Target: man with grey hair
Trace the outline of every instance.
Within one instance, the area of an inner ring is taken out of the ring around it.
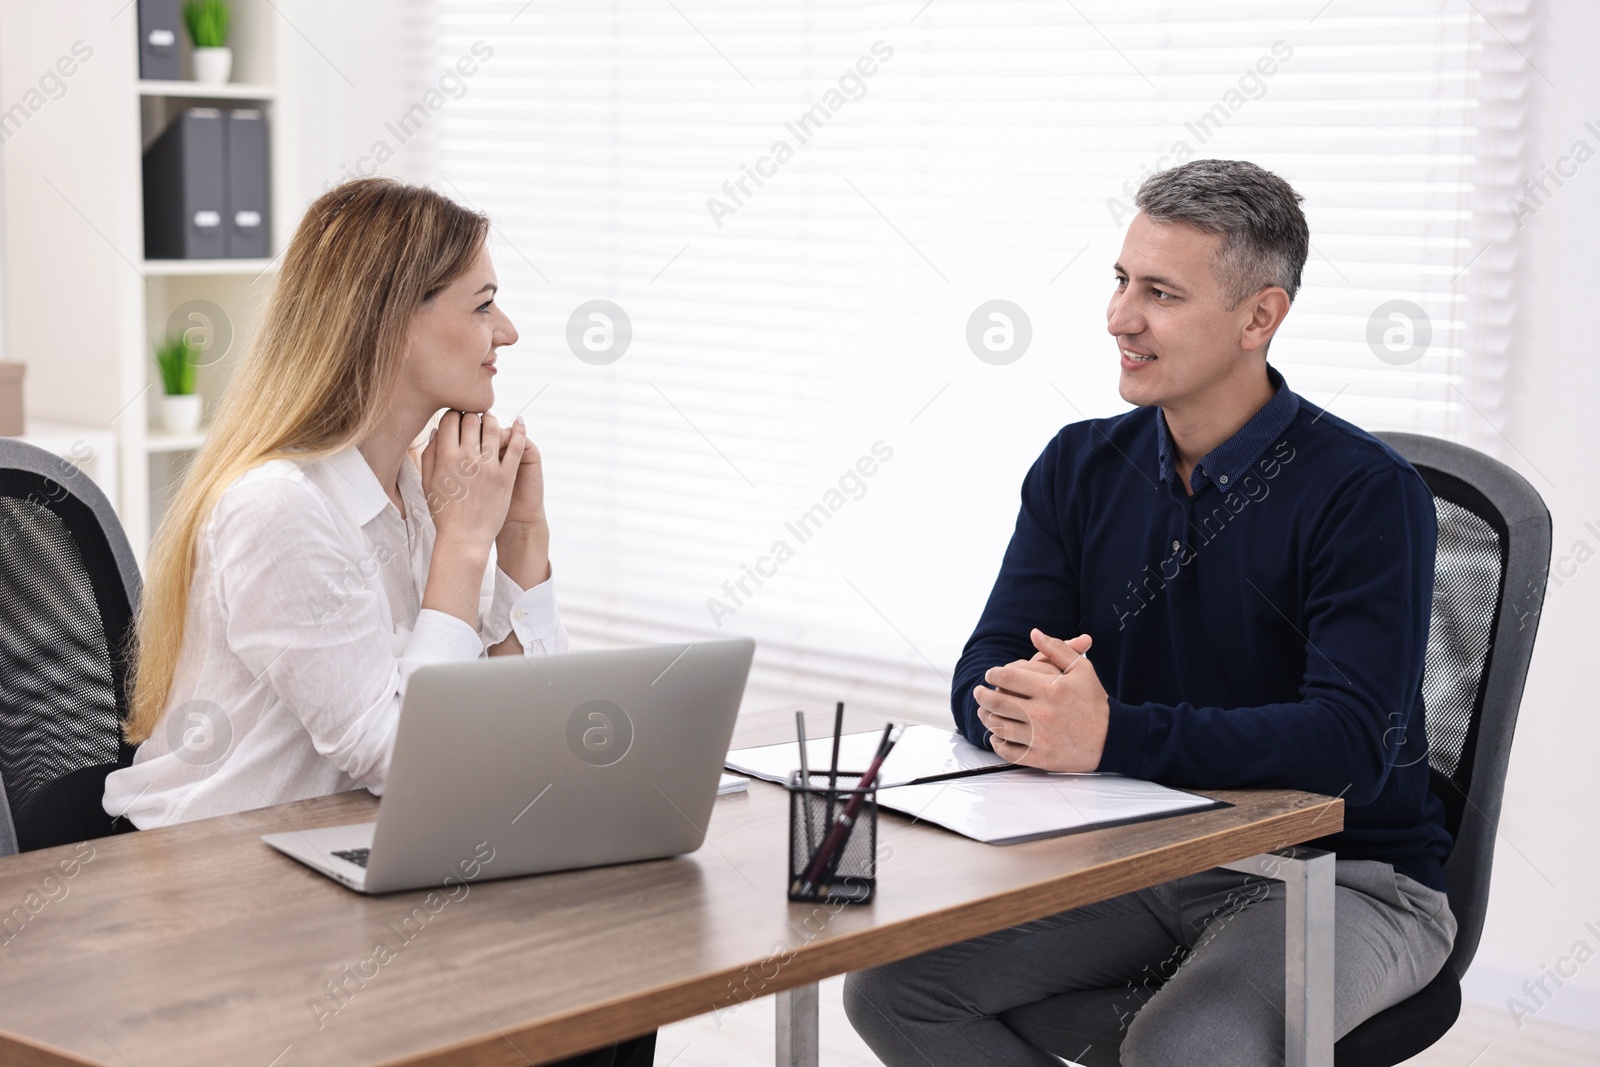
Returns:
[[[963,734],[1014,763],[1055,771],[1111,771],[1186,788],[1283,787],[1343,797],[1345,828],[1311,844],[1336,852],[1335,1025],[1338,1036],[1425,987],[1445,963],[1456,935],[1440,866],[1450,847],[1440,801],[1429,790],[1421,685],[1429,627],[1436,531],[1431,494],[1413,467],[1374,437],[1296,396],[1265,356],[1298,291],[1310,241],[1298,194],[1281,178],[1245,161],[1199,160],[1156,174],[1142,185],[1118,262],[1106,320],[1120,354],[1120,394],[1135,410],[1064,427],[1025,476],[1020,514],[991,596],[955,670],[951,707]],[[850,976],[844,1001],[852,1024],[890,1067],[1057,1067],[1056,1053],[1086,1065],[1260,1065],[1284,1063],[1284,900],[1282,884],[1215,869]]]

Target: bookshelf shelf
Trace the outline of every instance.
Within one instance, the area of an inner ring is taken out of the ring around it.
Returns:
[[[269,101],[276,98],[275,86],[256,83],[234,83],[210,84],[188,81],[139,80],[137,84],[140,96],[194,99],[213,99]]]
[[[234,275],[259,275],[274,269],[276,265],[276,259],[196,259],[192,260],[144,260],[141,264],[141,271],[148,277],[184,277]]]
[[[153,427],[148,431],[145,448],[147,452],[153,454],[197,451],[205,442],[206,434],[204,430],[186,434],[174,434],[157,427]]]

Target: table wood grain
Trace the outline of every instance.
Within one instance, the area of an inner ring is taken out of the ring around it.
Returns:
[[[547,1062],[697,1015],[733,1011],[754,998],[892,960],[1262,852],[1334,833],[1344,824],[1341,800],[1284,790],[1206,791],[1234,806],[1006,847],[986,846],[885,811],[880,818],[877,897],[869,906],[792,905],[785,897],[787,800],[782,787],[756,781],[746,793],[718,798],[704,847],[675,859],[475,884],[453,900],[434,890],[362,897],[261,844],[260,834],[370,820],[378,801],[360,791],[0,859],[0,1064],[132,1067],[367,1067],[409,1065],[516,1067]],[[736,748],[792,738],[792,705],[741,719]],[[807,708],[811,737],[831,731],[832,709]],[[874,729],[884,720],[851,715],[846,730]]]

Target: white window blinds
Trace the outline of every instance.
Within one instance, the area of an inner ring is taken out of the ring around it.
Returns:
[[[523,335],[501,360],[498,413],[524,412],[545,454],[561,596],[575,638],[590,645],[726,634],[757,636],[756,698],[842,699],[940,720],[946,713],[949,671],[982,606],[1011,529],[1022,473],[1062,423],[1124,410],[1103,313],[1134,187],[1148,171],[1191,157],[1249,158],[1286,176],[1306,198],[1314,245],[1301,296],[1273,347],[1273,359],[1300,393],[1369,428],[1405,428],[1503,448],[1499,386],[1505,371],[1523,112],[1531,79],[1528,0],[1235,0],[1231,3],[1036,0],[778,4],[729,0],[497,3],[439,0],[418,50],[435,71],[484,44],[493,50],[427,126],[440,189],[494,216],[502,301]],[[997,299],[1022,310],[992,321],[974,310]]]

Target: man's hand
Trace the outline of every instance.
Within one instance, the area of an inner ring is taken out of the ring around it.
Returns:
[[[993,688],[980,685],[973,690],[980,720],[991,732],[994,751],[1008,762],[1053,771],[1093,771],[1099,766],[1109,722],[1109,699],[1085,653],[1092,643],[1088,634],[1064,642],[1035,629],[1031,635],[1038,653],[1032,661],[1019,661],[987,671],[984,678]]]

